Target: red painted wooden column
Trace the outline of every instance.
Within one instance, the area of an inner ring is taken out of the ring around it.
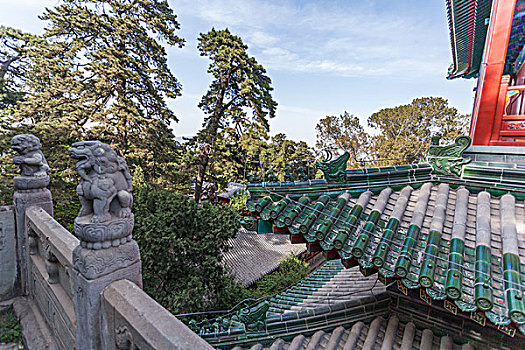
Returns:
[[[473,112],[472,117],[470,131],[470,136],[473,140],[473,145],[489,145],[492,138],[492,133],[497,116],[500,93],[501,82],[504,66],[508,43],[510,35],[516,0],[494,0],[484,53]],[[501,103],[505,103],[504,99]]]
[[[502,101],[506,101],[506,97],[507,91],[510,81],[510,75],[502,76],[501,81],[499,88],[499,91],[494,119],[493,127],[491,136],[489,142],[493,142],[500,139],[500,132],[502,128],[504,110],[505,106],[505,102],[502,103]]]

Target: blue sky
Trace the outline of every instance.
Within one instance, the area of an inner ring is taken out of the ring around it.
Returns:
[[[170,67],[183,86],[182,96],[168,103],[180,119],[173,127],[177,137],[193,135],[202,125],[203,114],[196,106],[211,81],[206,72],[208,59],[200,56],[196,48],[198,34],[214,28],[219,29],[228,28],[236,35],[240,36],[249,47],[249,51],[267,70],[274,87],[274,97],[279,104],[275,118],[270,121],[271,135],[284,131],[291,139],[307,141],[312,147],[315,143],[315,126],[322,117],[348,112],[359,116],[365,126],[367,117],[382,108],[405,104],[418,97],[439,96],[449,99],[449,103],[463,113],[471,113],[475,80],[458,79],[451,81],[444,79],[451,60],[450,45],[444,0],[328,0],[324,1],[274,0],[168,0],[178,17],[182,29],[177,33],[187,41],[184,48],[168,48],[168,58]],[[34,33],[42,33],[45,23],[36,18],[45,8],[57,5],[57,0],[0,0],[0,24],[14,27]]]

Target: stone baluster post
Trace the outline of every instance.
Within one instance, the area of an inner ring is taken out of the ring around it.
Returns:
[[[80,245],[73,251],[73,269],[74,297],[77,337],[77,350],[101,350],[100,319],[101,293],[105,287],[117,280],[128,279],[142,288],[141,264],[138,245],[131,237],[134,221],[134,217],[131,211],[132,200],[132,189],[131,176],[126,162],[108,145],[98,141],[75,142],[69,152],[70,156],[77,160],[76,169],[81,179],[77,189],[82,207],[74,223],[75,235],[80,239]]]
[[[41,150],[41,145],[40,141],[36,136],[29,134],[22,134],[14,137],[11,141],[12,149],[16,151],[19,155],[14,157],[13,163],[19,165],[21,171],[20,176],[14,177],[14,183],[15,191],[13,199],[13,203],[15,208],[16,227],[17,255],[19,264],[18,271],[18,280],[17,285],[20,289],[21,295],[28,295],[28,284],[30,279],[28,266],[29,258],[29,249],[28,234],[26,229],[25,216],[26,209],[32,206],[39,206],[53,216],[53,207],[51,194],[47,187],[49,183],[50,179],[48,175],[49,166]]]

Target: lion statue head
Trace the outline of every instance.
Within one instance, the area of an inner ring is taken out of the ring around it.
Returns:
[[[26,154],[32,151],[41,149],[41,144],[39,139],[35,136],[31,134],[20,134],[13,137],[11,141],[11,147],[16,151],[21,154]]]

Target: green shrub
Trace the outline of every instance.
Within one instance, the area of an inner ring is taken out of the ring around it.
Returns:
[[[213,205],[206,203],[200,206],[183,194],[161,190],[154,190],[148,186],[143,186],[135,192],[135,202],[133,208],[135,216],[134,238],[139,244],[142,263],[144,290],[167,309],[176,314],[229,309],[246,299],[255,299],[276,293],[296,283],[308,274],[308,265],[292,255],[282,261],[280,268],[273,273],[264,277],[249,288],[243,287],[223,265],[223,254],[228,248],[228,240],[234,237],[239,229],[238,216],[231,208],[223,205]],[[194,316],[182,320],[187,321],[191,318],[214,317],[210,315]]]
[[[179,193],[162,190],[157,191],[143,185],[135,194],[135,201],[133,211],[135,215],[135,226],[133,235],[140,247],[143,272],[144,290],[166,308],[174,313],[184,313],[215,309],[217,305],[224,305],[223,299],[230,299],[224,292],[235,286],[222,263],[223,254],[228,248],[227,240],[235,236],[239,228],[238,215],[227,206],[219,205],[214,206],[207,203],[200,206],[186,196]]]
[[[289,287],[295,284],[308,275],[309,269],[308,264],[299,260],[295,255],[290,254],[287,258],[282,260],[278,270],[265,276],[254,284],[253,288],[255,297],[259,298],[264,296],[273,295],[280,292]]]
[[[58,222],[63,226],[69,231],[73,233],[74,231],[74,221],[78,214],[80,210],[81,206],[78,197],[73,197],[70,201],[64,202],[54,202],[53,209],[54,218]]]
[[[236,211],[236,212],[240,212],[245,209],[246,209],[246,203],[248,199],[248,191],[244,190],[240,190],[235,193],[230,202],[230,207]]]
[[[21,330],[20,326],[19,321],[11,312],[5,313],[7,314],[0,315],[0,344],[5,343],[13,343],[21,341]]]

